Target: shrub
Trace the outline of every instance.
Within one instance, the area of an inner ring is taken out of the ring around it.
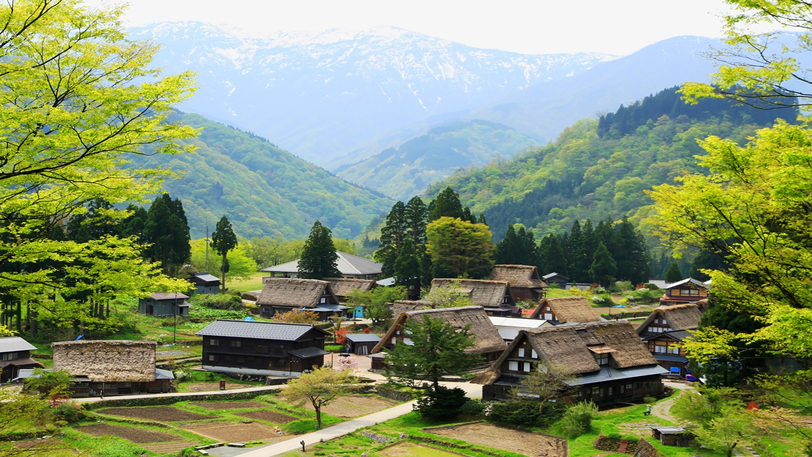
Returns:
[[[54,409],[54,416],[57,421],[63,421],[66,423],[75,423],[86,419],[90,416],[85,412],[83,407],[79,405],[75,405],[71,403],[63,403]]]
[[[614,303],[610,295],[608,294],[596,294],[591,297],[591,300],[594,305],[603,306],[612,306]]]
[[[662,294],[658,292],[651,290],[647,288],[642,288],[631,292],[628,298],[634,302],[651,303],[658,302],[660,297]]]
[[[499,402],[490,405],[490,411],[486,416],[488,421],[512,425],[526,426],[530,427],[535,426],[545,426],[554,422],[560,418],[565,406],[559,402],[546,402],[542,411],[539,411],[539,402],[530,400],[511,400],[513,401]]]
[[[241,298],[238,296],[227,294],[196,294],[188,300],[194,306],[202,306],[207,308],[223,310],[243,310],[244,307]]]
[[[586,433],[591,430],[591,421],[598,411],[597,406],[591,402],[583,402],[572,405],[568,408],[559,422],[559,426],[562,433],[568,438],[573,439]]]
[[[440,385],[437,391],[432,390],[424,397],[419,399],[414,408],[425,420],[439,421],[452,419],[458,415],[463,405],[468,401],[465,396],[465,391],[459,388],[450,389]]]
[[[460,409],[460,414],[473,415],[478,415],[482,414],[485,409],[485,403],[476,400],[468,399],[462,406]]]
[[[653,291],[660,290],[660,289],[656,284],[650,283],[645,283],[642,287]]]

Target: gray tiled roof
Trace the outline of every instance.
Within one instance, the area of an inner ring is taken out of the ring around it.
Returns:
[[[380,337],[374,334],[349,334],[345,336],[349,340],[356,343],[365,342],[376,342],[380,341]]]
[[[653,366],[629,368],[628,369],[620,370],[607,366],[602,366],[600,371],[594,373],[576,377],[571,379],[564,379],[565,383],[571,386],[584,385],[599,383],[609,381],[627,380],[632,381],[636,378],[643,377],[668,374],[667,370],[658,365]]]
[[[296,340],[315,327],[308,324],[299,324],[234,320],[217,320],[195,334],[205,336],[230,337],[292,341]],[[325,333],[322,330],[316,329],[320,332]]]
[[[376,275],[381,273],[382,264],[357,256],[339,251],[336,251],[338,258],[336,266],[342,275],[349,275],[353,276],[366,275]],[[294,274],[298,274],[298,265],[299,259],[293,261],[278,265],[262,269],[263,272],[270,272]]]
[[[28,350],[36,350],[37,348],[23,339],[19,337],[4,337],[0,339],[0,353],[11,352],[23,351]]]

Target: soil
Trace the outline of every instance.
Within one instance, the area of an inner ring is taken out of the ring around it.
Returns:
[[[193,392],[211,391],[215,391],[220,389],[219,382],[213,382],[211,383],[198,383],[184,384],[186,391]],[[247,385],[226,382],[225,386],[226,390],[230,389],[234,389],[248,387]]]
[[[195,433],[218,441],[229,442],[242,442],[258,440],[262,440],[268,442],[279,441],[290,438],[290,435],[279,435],[275,432],[273,427],[257,423],[242,423],[238,424],[223,422],[217,423],[195,424],[188,424],[183,427],[184,429]]]
[[[466,455],[446,450],[442,450],[431,447],[405,441],[404,441],[378,451],[381,456],[390,457],[406,457],[421,456],[444,457],[464,456]]]
[[[117,436],[135,443],[152,443],[178,441],[184,440],[181,437],[173,434],[138,428],[106,424],[94,424],[75,428],[77,430],[93,436]]]
[[[140,447],[157,454],[170,454],[175,455],[184,449],[198,445],[198,442],[190,441],[183,441],[179,442],[173,442],[150,444],[144,444]]]
[[[107,408],[99,410],[98,412],[105,414],[134,418],[151,420],[161,422],[171,422],[195,420],[214,419],[219,416],[211,416],[189,412],[172,407],[159,407],[135,407]]]
[[[260,410],[256,411],[253,411],[235,414],[238,416],[253,419],[261,420],[277,424],[284,424],[298,419],[298,418],[273,411],[265,410]]]
[[[567,457],[567,441],[563,438],[506,428],[484,423],[474,423],[455,426],[423,429],[428,433],[464,441],[471,443],[514,452],[532,457]]]
[[[322,412],[340,418],[353,418],[369,414],[383,410],[399,404],[398,401],[376,396],[352,395],[342,396],[337,398],[327,405],[322,407]],[[310,403],[306,402],[302,407],[310,411],[314,410]]]
[[[188,404],[211,410],[227,410],[238,409],[261,408],[269,407],[267,403],[255,401],[232,401],[228,402],[194,402]]]

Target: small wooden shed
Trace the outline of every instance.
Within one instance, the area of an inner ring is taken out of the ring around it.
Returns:
[[[379,336],[372,334],[366,334],[363,333],[359,334],[350,334],[346,335],[347,343],[347,351],[353,353],[360,355],[368,355],[375,346],[377,345],[381,338]]]

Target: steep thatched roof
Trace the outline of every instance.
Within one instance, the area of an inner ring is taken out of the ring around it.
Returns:
[[[540,360],[546,364],[550,370],[561,376],[578,376],[600,371],[601,367],[596,361],[594,353],[611,353],[612,363],[618,370],[657,365],[656,361],[644,345],[628,321],[611,321],[569,326],[546,328],[535,330],[523,330],[488,371],[477,377],[474,382],[486,384],[492,383],[501,376],[501,367],[506,358],[512,353],[515,347],[527,341],[538,354]]]
[[[257,299],[257,306],[265,305],[314,308],[319,304],[320,299],[324,294],[328,294],[331,299],[331,304],[337,304],[338,300],[332,290],[328,281],[305,279],[279,278],[269,278],[265,284],[262,291]]]
[[[469,332],[474,335],[474,346],[465,351],[470,353],[483,354],[502,351],[506,345],[482,307],[477,306],[446,308],[410,311],[398,315],[389,330],[371,352],[375,353],[381,351],[385,344],[390,344],[398,329],[403,327],[410,318],[420,322],[428,316],[432,319],[441,319],[458,329],[470,324]]]
[[[644,332],[647,327],[657,318],[664,318],[668,326],[674,330],[689,330],[697,328],[702,314],[698,304],[676,304],[678,305],[663,306],[653,309],[651,313],[648,317],[642,324],[638,326],[638,332]]]
[[[436,278],[432,280],[431,287],[433,288],[456,290],[461,294],[468,295],[475,304],[483,307],[492,308],[496,308],[501,306],[506,295],[512,297],[507,280],[505,281],[463,279]]]
[[[150,382],[155,381],[156,343],[147,341],[94,340],[76,341],[52,343],[54,369],[65,369],[74,376],[86,375],[92,382]]]
[[[352,290],[359,290],[363,292],[368,291],[377,286],[376,280],[374,280],[347,278],[324,278],[325,281],[329,281],[334,294],[341,297],[348,297],[351,293]]]
[[[540,278],[537,267],[525,265],[514,265],[505,264],[501,265],[495,265],[492,269],[489,280],[507,281],[511,287],[518,287],[536,289],[548,288],[549,286]]]
[[[597,322],[601,321],[600,315],[596,310],[592,308],[588,300],[584,297],[558,297],[543,299],[530,318],[537,319],[542,316],[542,311],[548,304],[559,323],[578,323]]]
[[[411,311],[421,310],[428,309],[433,309],[434,305],[430,302],[425,300],[396,300],[393,305],[393,316],[398,316],[403,313]]]

